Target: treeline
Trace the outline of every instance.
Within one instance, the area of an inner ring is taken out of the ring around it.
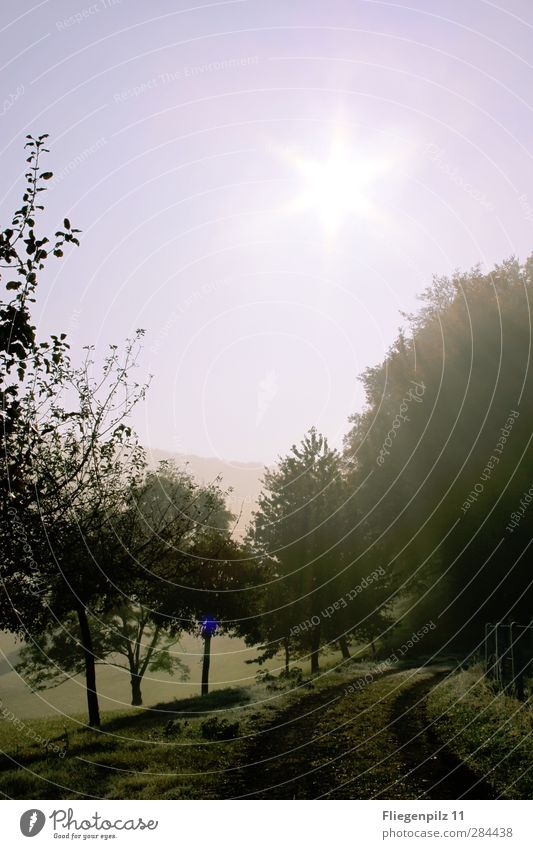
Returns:
[[[513,527],[509,525],[533,479],[533,383],[531,361],[531,307],[533,258],[522,264],[512,259],[485,275],[479,269],[447,279],[437,279],[423,295],[421,309],[409,319],[409,334],[399,336],[382,366],[367,370],[363,377],[368,403],[367,411],[353,419],[353,427],[346,440],[346,451],[354,465],[355,481],[374,471],[361,490],[359,503],[366,520],[369,550],[379,551],[383,567],[394,572],[405,596],[402,607],[409,628],[415,629],[431,619],[438,625],[425,644],[428,650],[473,651],[481,643],[486,622],[504,621],[530,622],[533,614],[530,559],[532,513]],[[377,462],[392,421],[404,403],[410,387],[423,387],[413,399],[381,465]]]
[[[46,137],[28,138],[28,173],[22,205],[0,236],[0,264],[4,293],[0,309],[2,505],[0,627],[25,638],[20,670],[32,687],[47,687],[79,673],[85,674],[90,724],[99,725],[96,663],[108,663],[128,669],[133,704],[142,703],[141,682],[148,669],[187,674],[175,646],[181,633],[202,634],[208,649],[213,632],[239,636],[258,649],[258,662],[277,656],[288,675],[293,661],[307,657],[316,673],[321,653],[335,647],[348,659],[353,646],[385,659],[406,644],[411,655],[476,651],[488,621],[531,619],[532,600],[529,562],[532,449],[531,324],[532,262],[509,261],[486,276],[478,270],[434,281],[381,364],[363,373],[366,408],[352,417],[342,451],[333,449],[314,428],[265,474],[257,510],[244,539],[237,539],[220,480],[205,486],[169,462],[151,470],[128,420],[135,405],[144,398],[147,386],[135,380],[142,330],[121,348],[112,345],[102,367],[96,369],[91,349],[80,366],[73,366],[65,334],[40,341],[31,316],[39,279],[51,256],[60,259],[66,247],[78,244],[78,233],[67,218],[52,238],[36,234],[41,194],[51,174],[40,167]]]
[[[533,406],[531,300],[533,293],[533,262],[531,258],[522,264],[513,259],[484,275],[479,269],[434,281],[421,297],[421,309],[405,317],[406,329],[400,333],[382,363],[363,372],[366,408],[353,416],[340,454],[328,447],[326,440],[313,430],[265,478],[263,491],[248,542],[271,560],[271,581],[264,590],[261,632],[272,649],[281,641],[287,654],[309,655],[316,671],[319,649],[337,644],[345,657],[352,641],[386,657],[415,637],[411,655],[473,654],[481,649],[486,622],[533,621],[531,564],[533,480]]]

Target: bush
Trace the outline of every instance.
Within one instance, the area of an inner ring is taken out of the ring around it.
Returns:
[[[204,738],[210,740],[223,740],[234,739],[238,737],[240,725],[238,721],[231,723],[224,719],[219,720],[216,716],[201,723],[201,733]]]

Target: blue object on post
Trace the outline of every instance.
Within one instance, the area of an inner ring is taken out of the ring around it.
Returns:
[[[201,621],[201,629],[202,637],[213,636],[217,628],[217,623],[215,619],[208,617]]]

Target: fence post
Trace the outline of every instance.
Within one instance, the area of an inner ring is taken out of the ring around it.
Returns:
[[[522,658],[521,645],[520,640],[524,633],[520,634],[521,627],[514,622],[510,624],[511,638],[511,646],[513,662],[513,677],[517,698],[522,701],[525,701],[524,674],[524,664]],[[515,628],[519,631],[516,639],[514,635]],[[516,670],[518,665],[518,673]]]
[[[504,692],[513,692],[519,700],[524,701],[526,696],[526,680],[530,678],[533,670],[533,624],[524,625],[514,622],[508,623],[485,623],[485,675],[494,680],[498,689]]]
[[[485,628],[485,644],[484,648],[485,660],[485,673],[487,676],[490,675],[489,664],[489,650],[488,646],[489,634],[491,626],[490,623],[486,623]]]

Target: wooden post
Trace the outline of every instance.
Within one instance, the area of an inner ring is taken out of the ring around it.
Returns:
[[[517,698],[522,701],[525,701],[524,672],[523,652],[521,651],[522,645],[520,639],[524,632],[520,625],[512,623],[510,627],[511,633],[511,646],[513,669],[513,681]],[[518,636],[514,636],[516,630]]]
[[[204,636],[204,649],[202,670],[201,693],[202,696],[208,694],[210,658],[211,634],[209,631],[205,631]]]

